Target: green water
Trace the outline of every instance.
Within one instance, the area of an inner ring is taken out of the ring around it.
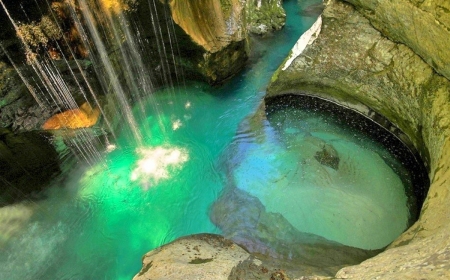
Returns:
[[[56,181],[44,200],[2,209],[0,216],[4,220],[6,215],[15,218],[9,223],[24,224],[2,232],[0,262],[0,274],[2,279],[129,279],[141,269],[141,256],[150,250],[184,235],[203,232],[220,233],[219,229],[209,220],[209,208],[219,196],[228,179],[217,160],[228,151],[227,147],[239,138],[236,132],[241,121],[257,109],[272,73],[284,59],[299,36],[314,22],[315,18],[298,16],[300,9],[296,1],[285,1],[285,7],[288,12],[287,26],[272,37],[255,40],[253,46],[256,52],[248,69],[221,88],[214,88],[198,83],[188,83],[186,87],[155,93],[148,104],[150,115],[139,124],[144,136],[144,147],[132,147],[126,133],[118,136],[115,149],[109,152],[104,151],[106,162],[87,166],[79,164],[68,174]],[[249,155],[237,169],[237,177],[260,184],[260,179],[242,169],[253,165],[273,171],[272,161],[263,159],[256,142],[245,155]],[[277,211],[283,214],[299,228],[303,229],[301,223],[289,215],[289,205],[280,208],[261,197],[270,195],[253,189],[248,185],[245,190],[261,199],[271,211]],[[277,144],[263,143],[260,148],[283,160],[286,150],[273,154],[281,147]],[[337,135],[321,135],[324,139],[340,141],[339,152],[344,152],[347,139],[339,140],[341,133]],[[369,168],[392,175],[392,171],[377,167],[385,163],[375,159]],[[365,161],[371,161],[374,152],[369,150]],[[294,130],[287,128],[286,133],[296,134]],[[308,180],[314,181],[314,174],[310,171],[311,176]],[[364,153],[364,149],[355,150],[359,154]],[[338,196],[341,192],[326,195]],[[284,193],[290,196],[297,193]]]

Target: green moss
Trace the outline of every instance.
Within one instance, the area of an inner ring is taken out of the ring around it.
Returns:
[[[229,18],[231,15],[232,9],[232,5],[231,0],[220,0],[221,5],[223,13],[224,13],[225,18]]]

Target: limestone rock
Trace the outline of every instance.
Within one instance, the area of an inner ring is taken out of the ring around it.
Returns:
[[[47,119],[59,111],[59,107],[64,108],[65,104],[58,103],[47,96],[40,95],[37,91],[32,94],[20,77],[14,67],[6,63],[0,62],[0,127],[9,127],[16,131],[24,131],[39,130]],[[67,63],[62,61],[54,61],[53,65],[58,69],[61,79],[65,81],[65,85],[75,101],[80,104],[86,100],[84,95],[88,90],[85,83],[79,83],[83,79],[80,71],[84,71],[91,88],[101,93],[100,87],[93,72],[92,64],[88,61],[84,60],[73,61]],[[31,66],[25,65],[18,69],[23,76],[26,77],[30,88],[45,88],[45,86],[39,82],[40,80],[36,75]],[[101,99],[102,94],[99,94],[96,98]],[[35,96],[40,100],[36,101]],[[86,112],[90,111],[86,108]],[[82,67],[79,70],[78,66]]]
[[[51,115],[43,109],[39,107],[32,97],[28,90],[13,67],[4,62],[0,62],[0,127],[10,127],[15,131],[31,130],[39,128],[43,121]]]
[[[282,0],[260,0],[258,1],[246,1],[245,5],[246,11],[246,15],[247,29],[252,33],[260,35],[263,35],[272,31],[281,29],[285,25],[286,15],[284,10],[282,6]]]
[[[194,44],[186,44],[191,50],[187,53],[189,56],[189,64],[192,64],[193,71],[198,71],[207,81],[213,84],[221,82],[237,73],[243,66],[248,57],[246,39],[247,34],[244,23],[244,8],[240,0],[216,0],[212,1],[206,0],[191,0],[187,1],[179,0],[173,0],[169,2],[173,20],[181,28]],[[179,34],[182,38],[184,34]],[[180,39],[185,42],[188,40]]]
[[[247,259],[250,255],[244,249],[230,241],[220,236],[211,234],[201,234],[180,238],[173,242],[163,246],[148,253],[143,257],[143,269],[132,279],[136,280],[153,279],[170,279],[174,280],[195,279],[209,279],[226,280],[234,266]]]
[[[292,226],[287,219],[278,213],[268,212],[259,199],[237,188],[230,188],[225,189],[223,194],[213,205],[211,211],[211,220],[221,229],[224,236],[246,248],[251,253],[256,256],[268,267],[282,269],[289,277],[314,276],[330,277],[344,266],[358,263],[378,253],[378,251],[365,250],[343,245],[313,234],[301,232]]]
[[[268,89],[268,96],[299,89],[331,97],[349,105],[363,103],[382,115],[386,117],[410,137],[412,141],[426,159],[426,151],[420,148],[422,140],[420,135],[414,133],[420,129],[420,119],[415,116],[422,106],[420,95],[423,87],[427,87],[433,76],[433,69],[426,64],[410,49],[401,44],[396,44],[385,37],[372,27],[367,19],[349,5],[345,5],[339,2],[332,1],[334,9],[327,8],[322,17],[322,29],[319,36],[320,40],[316,39],[313,44],[307,46],[301,55],[295,59],[291,66],[284,70],[277,70]],[[402,92],[395,95],[391,92]]]
[[[450,186],[450,98],[450,81],[433,70],[447,76],[445,68],[449,63],[440,64],[447,58],[448,43],[441,44],[450,37],[445,26],[445,1],[397,1],[347,1],[354,3],[368,19],[348,4],[335,0],[329,0],[322,16],[323,22],[320,34],[284,71],[280,68],[274,76],[268,90],[268,96],[305,91],[341,103],[358,110],[358,104],[364,104],[387,118],[407,134],[428,165],[431,185],[419,219],[414,225],[390,245],[386,251],[358,265],[344,268],[335,276],[339,279],[445,279],[450,277],[449,259],[450,241],[450,202],[448,190]],[[425,44],[423,49],[410,43],[408,38],[417,38],[418,45]],[[439,50],[427,45],[435,41],[425,36],[431,36],[436,40],[435,45]],[[415,34],[414,23],[419,30],[429,34]],[[420,18],[429,18],[432,14],[433,22],[420,21]],[[389,40],[384,34],[406,45]],[[373,27],[381,28],[382,34]],[[425,62],[433,61],[432,66]]]
[[[238,280],[243,279],[247,280],[300,279],[330,279],[330,276],[302,276],[309,273],[302,267],[296,267],[296,264],[288,260],[276,259],[270,259],[263,255],[257,255],[251,254],[241,247],[232,241],[218,235],[212,234],[197,234],[180,238],[168,244],[158,248],[144,255],[143,260],[143,267],[139,273],[133,278],[134,280],[155,279],[169,279],[173,280],[182,279],[191,279]],[[297,274],[292,274],[293,269],[297,271]]]
[[[394,41],[405,44],[421,57],[439,73],[450,79],[450,53],[449,49],[450,41],[450,2],[447,0],[403,0],[399,1],[381,0],[364,1],[360,0],[344,0],[354,5],[370,20],[371,24],[384,34]]]

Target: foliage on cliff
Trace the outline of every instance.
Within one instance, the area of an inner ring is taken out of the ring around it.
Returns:
[[[246,1],[246,15],[247,29],[252,33],[262,35],[271,31],[280,29],[284,26],[285,22],[286,16],[285,12],[282,6],[282,0],[257,0],[255,1]]]

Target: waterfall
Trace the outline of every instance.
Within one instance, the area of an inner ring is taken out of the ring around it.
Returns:
[[[76,111],[81,103],[86,102],[90,108],[96,108],[100,111],[101,123],[97,129],[80,129],[75,132],[66,130],[67,137],[63,136],[75,155],[90,163],[95,162],[102,158],[101,151],[109,144],[115,142],[117,128],[129,130],[129,142],[139,147],[144,145],[144,138],[152,137],[149,127],[138,127],[138,123],[148,115],[143,102],[148,102],[157,86],[172,88],[175,84],[184,84],[184,79],[181,70],[176,69],[176,56],[179,52],[172,21],[166,7],[160,6],[153,0],[139,5],[147,5],[151,26],[146,26],[130,15],[136,11],[132,1],[103,1],[81,0],[74,2],[46,2],[48,12],[41,11],[37,1],[35,9],[42,13],[42,22],[32,22],[27,25],[19,22],[10,14],[4,0],[0,0],[2,6],[23,44],[28,66],[18,65],[10,58],[13,65],[39,106],[51,112]],[[86,59],[91,63],[99,86],[94,85],[85,68]],[[143,38],[142,33],[149,30],[153,32],[152,38]],[[47,30],[49,25],[53,27],[52,34],[57,34],[51,38]],[[159,62],[153,70],[148,59]],[[156,113],[159,127],[164,132],[162,121]],[[33,75],[23,73],[27,68],[31,68]],[[150,49],[151,44],[156,47],[156,53]],[[158,112],[157,104],[154,104],[152,110]],[[105,139],[101,142],[97,134],[101,134]],[[78,118],[67,113],[65,117]],[[7,50],[1,45],[3,51],[8,55]],[[61,68],[69,70],[61,73]]]

